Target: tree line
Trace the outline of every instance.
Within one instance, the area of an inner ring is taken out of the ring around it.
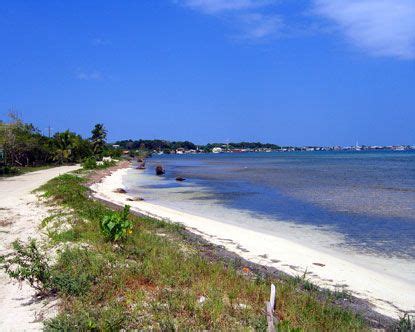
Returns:
[[[225,147],[231,149],[249,149],[253,150],[258,149],[268,149],[277,150],[281,149],[281,147],[275,144],[268,143],[252,142],[232,142],[228,143],[210,143],[204,146],[203,148],[210,150],[216,147]]]
[[[81,135],[75,133],[68,130],[56,133],[51,137],[43,135],[33,124],[25,123],[15,114],[9,114],[10,119],[7,123],[0,121],[0,167],[16,167],[39,166],[51,164],[58,164],[75,163],[80,162],[86,158],[94,157],[98,159],[104,155],[111,155],[110,147],[106,144],[107,131],[103,124],[96,124],[91,133],[91,137],[87,139],[82,138]]]
[[[133,140],[124,140],[115,142],[120,148],[128,150],[139,150],[158,151],[166,153],[179,149],[191,150],[195,150],[197,149],[201,151],[208,152],[212,151],[213,148],[218,147],[225,147],[231,149],[268,149],[277,150],[282,148],[277,145],[269,143],[252,142],[224,143],[210,143],[206,145],[200,145],[196,146],[194,143],[187,141],[182,141],[152,140]]]
[[[124,140],[115,142],[114,144],[117,145],[123,149],[130,150],[139,150],[158,151],[167,152],[174,150],[180,149],[191,150],[196,150],[197,146],[193,143],[188,141],[172,141],[172,142],[164,140],[142,140],[144,139],[137,140],[133,140]]]

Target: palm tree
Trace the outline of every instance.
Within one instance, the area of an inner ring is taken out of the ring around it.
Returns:
[[[91,141],[92,143],[93,151],[95,155],[101,155],[104,149],[106,142],[107,131],[104,126],[103,124],[96,124],[94,128],[91,133],[92,133]]]
[[[77,144],[78,139],[77,135],[67,130],[61,133],[56,133],[54,137],[54,142],[56,149],[54,155],[54,160],[60,164],[75,161],[76,156],[75,151]]]

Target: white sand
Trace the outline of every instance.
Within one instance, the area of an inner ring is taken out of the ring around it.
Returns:
[[[96,197],[121,205],[129,204],[133,210],[146,215],[183,224],[188,229],[215,244],[221,245],[244,258],[256,263],[274,267],[291,275],[301,275],[307,270],[309,280],[323,287],[331,289],[338,289],[339,285],[347,285],[347,290],[351,291],[353,295],[367,300],[373,304],[375,310],[390,317],[397,318],[402,315],[402,311],[410,311],[415,310],[415,284],[400,278],[366,268],[363,260],[359,262],[359,258],[357,254],[355,263],[349,258],[348,260],[310,248],[304,245],[284,239],[275,235],[266,234],[217,221],[185,213],[143,201],[135,202],[126,201],[128,194],[120,194],[112,192],[117,188],[123,188],[123,178],[129,169],[122,169],[105,178],[102,182],[92,186]],[[321,263],[325,266],[317,266],[312,263]]]
[[[0,180],[0,254],[5,254],[10,248],[10,244],[17,239],[25,241],[29,238],[39,239],[41,236],[38,228],[42,220],[49,215],[47,206],[41,203],[36,195],[31,192],[51,179],[59,175],[79,168],[79,166],[63,166],[34,172],[23,175]],[[12,280],[2,271],[0,273],[0,331],[30,331],[42,329],[42,320],[54,312],[53,303],[43,302],[33,302],[33,296],[35,292],[25,283],[20,285]]]

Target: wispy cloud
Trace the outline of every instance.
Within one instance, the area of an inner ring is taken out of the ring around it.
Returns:
[[[95,46],[104,46],[112,44],[109,42],[111,41],[101,38],[94,38],[92,41],[92,45]]]
[[[206,13],[217,13],[225,11],[244,10],[258,8],[268,5],[273,2],[269,0],[206,0],[182,0],[181,3],[186,6],[195,9],[202,11]]]
[[[272,35],[274,35],[282,29],[283,25],[283,21],[281,17],[276,15],[266,15],[259,13],[250,13],[239,16],[240,21],[243,23],[243,28],[245,31],[245,36],[251,38],[257,39],[266,37]]]
[[[95,80],[100,80],[102,79],[102,75],[101,73],[97,71],[87,72],[79,71],[76,76],[78,80],[84,80],[88,81]]]
[[[223,19],[228,22],[239,31],[237,38],[260,40],[282,35],[294,38],[298,35],[312,35],[336,31],[340,32],[354,45],[371,55],[407,59],[415,59],[415,0],[310,0],[303,3],[304,6],[293,5],[293,12],[282,14],[279,5],[289,6],[289,1],[277,0],[172,0],[177,3],[188,8]]]
[[[218,17],[223,17],[239,30],[239,37],[254,39],[263,39],[277,34],[283,25],[282,18],[278,15],[269,11],[266,13],[262,12],[275,4],[277,0],[176,0],[176,2],[193,10]]]
[[[334,22],[352,43],[374,55],[382,56],[386,56],[411,59],[415,57],[415,0],[314,0],[314,12]]]

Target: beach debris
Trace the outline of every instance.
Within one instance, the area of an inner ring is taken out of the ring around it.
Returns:
[[[165,173],[165,171],[162,165],[157,165],[155,169],[156,175],[164,175]]]
[[[176,181],[185,181],[186,179],[182,177],[176,177]]]
[[[114,190],[115,193],[119,193],[123,194],[127,193],[125,189],[121,188],[118,188]]]
[[[145,169],[146,167],[145,168],[145,163],[143,162],[141,163],[140,163],[136,169]]]
[[[325,265],[326,264],[316,262],[312,263],[312,264],[317,266],[324,267]]]
[[[245,273],[249,273],[251,271],[250,268],[245,266],[245,267],[242,268],[242,271]]]
[[[199,305],[200,304],[202,304],[206,301],[206,297],[204,296],[200,296],[198,300]]]
[[[140,197],[130,197],[125,200],[129,201],[143,201],[144,199]]]
[[[247,309],[252,307],[248,305],[243,303],[239,303],[237,306],[237,308],[242,309]]]

